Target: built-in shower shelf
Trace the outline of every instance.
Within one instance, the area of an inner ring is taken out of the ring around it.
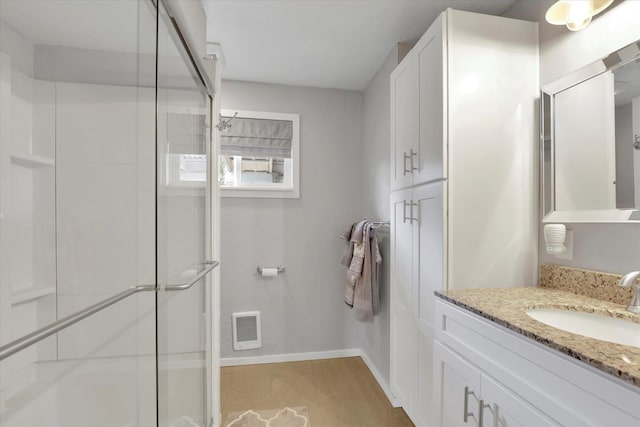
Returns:
[[[48,286],[46,287],[32,287],[13,292],[11,294],[11,305],[17,305],[35,300],[50,295],[55,294],[56,290],[55,286]]]
[[[42,156],[32,154],[28,153],[22,153],[18,154],[11,154],[11,163],[15,165],[33,169],[36,168],[49,167],[54,166],[54,159]]]

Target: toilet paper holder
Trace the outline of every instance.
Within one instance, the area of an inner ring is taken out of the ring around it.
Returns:
[[[276,267],[278,274],[281,274],[285,272],[285,266],[281,265],[280,265]],[[260,274],[262,274],[263,268],[265,268],[265,267],[261,265],[257,267],[257,272]]]

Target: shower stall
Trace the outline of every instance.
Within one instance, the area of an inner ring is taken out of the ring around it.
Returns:
[[[217,374],[214,370],[214,276],[216,272],[211,224],[216,215],[212,184],[216,163],[212,150],[211,117],[216,105],[207,60],[195,59],[193,49],[174,15],[175,0],[1,0],[0,5],[0,427],[209,426],[213,423]]]

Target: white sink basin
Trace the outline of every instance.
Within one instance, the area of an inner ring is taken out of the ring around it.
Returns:
[[[581,312],[559,309],[541,309],[527,310],[527,315],[538,321],[561,330],[605,341],[636,347],[640,347],[640,324],[625,320],[601,314]]]

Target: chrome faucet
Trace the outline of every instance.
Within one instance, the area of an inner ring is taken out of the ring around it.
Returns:
[[[634,292],[631,301],[628,307],[627,306],[627,311],[640,314],[640,283],[637,282],[638,278],[640,278],[640,271],[635,271],[626,274],[621,278],[619,282],[619,286],[626,287],[634,287]]]

